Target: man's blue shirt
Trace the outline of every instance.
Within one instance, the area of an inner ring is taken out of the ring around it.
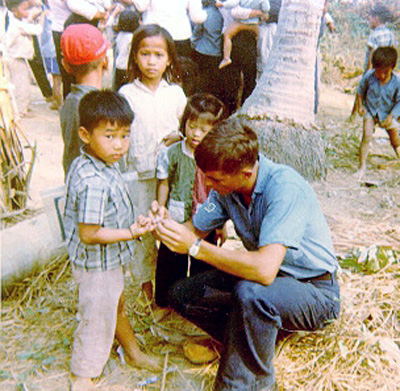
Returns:
[[[208,231],[221,226],[230,218],[233,222],[237,233],[248,251],[255,251],[259,248],[271,244],[282,244],[288,248],[280,270],[290,274],[297,278],[306,278],[320,275],[328,271],[333,273],[338,267],[327,223],[322,213],[316,196],[310,185],[294,170],[288,166],[275,164],[260,154],[258,172],[255,187],[249,207],[244,205],[239,194],[235,193],[223,196],[212,190],[207,200],[198,210],[193,219],[194,226],[201,231]]]

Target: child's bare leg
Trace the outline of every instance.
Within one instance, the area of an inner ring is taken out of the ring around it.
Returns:
[[[394,127],[395,128],[386,129],[390,139],[391,144],[395,153],[398,159],[399,157],[400,159],[400,142],[399,131],[398,129]]]
[[[161,362],[154,358],[152,358],[140,350],[135,336],[124,308],[124,297],[122,293],[118,306],[116,330],[116,338],[123,348],[126,355],[126,360],[128,364],[141,368],[156,371],[161,369]]]
[[[227,27],[224,33],[223,42],[223,58],[219,66],[220,69],[232,63],[231,57],[232,45],[232,40],[237,34],[239,32],[243,30],[249,30],[254,31],[254,27],[256,27],[258,33],[258,25],[248,25],[234,21]]]
[[[360,179],[365,172],[366,168],[367,155],[368,157],[369,144],[372,138],[374,127],[375,126],[373,118],[365,116],[363,123],[363,135],[360,147],[359,154],[359,168],[358,172]]]

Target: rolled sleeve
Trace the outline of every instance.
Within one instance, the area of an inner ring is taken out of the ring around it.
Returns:
[[[229,217],[225,209],[219,199],[218,194],[214,191],[212,189],[206,201],[201,205],[200,205],[192,219],[192,222],[195,228],[203,232],[208,232],[212,230],[223,226],[225,222],[229,219]]]

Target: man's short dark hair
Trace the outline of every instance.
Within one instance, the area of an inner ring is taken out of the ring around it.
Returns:
[[[372,58],[372,65],[374,69],[377,68],[391,67],[393,69],[396,67],[398,54],[397,56],[397,50],[393,47],[388,47],[380,47],[376,49],[373,53]]]
[[[380,4],[377,4],[371,11],[371,16],[374,17],[378,17],[382,23],[392,23],[394,18],[392,12],[385,6]]]
[[[259,148],[257,135],[250,127],[243,125],[239,119],[234,117],[217,124],[213,129],[209,131],[195,150],[195,157],[196,163],[202,172],[208,172],[218,171],[228,174],[234,174],[246,167],[253,167],[257,160]]]
[[[121,127],[128,126],[133,122],[134,115],[126,99],[121,95],[116,92],[109,90],[103,90],[99,91],[92,91],[85,95],[81,100],[79,106],[79,112],[80,126],[84,127],[88,132],[92,132],[102,121],[107,122],[113,125],[116,124]]]

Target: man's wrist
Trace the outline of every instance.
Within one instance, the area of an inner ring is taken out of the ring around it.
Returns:
[[[201,238],[197,238],[193,243],[188,249],[188,254],[194,258],[196,258],[197,257],[200,251],[201,242],[202,240]]]

